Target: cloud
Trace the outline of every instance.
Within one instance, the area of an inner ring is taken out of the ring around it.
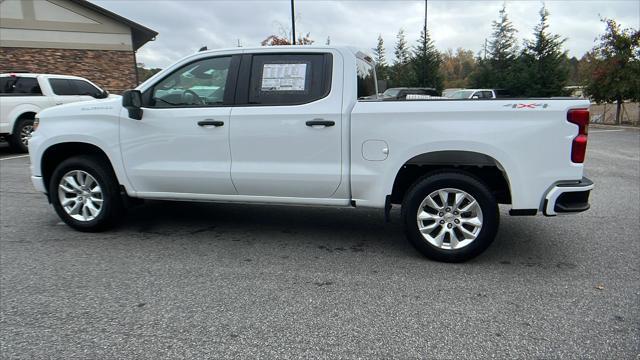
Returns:
[[[128,1],[106,0],[92,0],[96,4],[160,32],[157,40],[147,44],[138,51],[138,61],[152,67],[164,67],[206,45],[209,49],[235,47],[239,42],[244,46],[257,46],[269,35],[290,31],[290,0],[245,1],[169,0],[156,1],[150,0]],[[405,29],[408,41],[412,46],[417,41],[424,19],[424,1],[373,1],[369,0],[349,1],[326,1],[296,0],[297,32],[310,33],[315,42],[323,45],[329,36],[332,44],[354,46],[369,49],[375,46],[378,33],[383,36],[387,50],[387,56],[391,60],[398,30]],[[640,1],[586,1],[548,1],[546,5],[550,12],[550,30],[567,38],[565,46],[571,56],[580,56],[593,47],[595,38],[605,29],[599,17],[613,18],[626,27],[640,28]],[[437,47],[441,50],[461,47],[478,52],[491,33],[491,25],[504,1],[430,1],[428,8],[428,26]],[[529,38],[539,18],[538,13],[542,3],[538,1],[507,1],[507,12],[518,31],[520,39]]]

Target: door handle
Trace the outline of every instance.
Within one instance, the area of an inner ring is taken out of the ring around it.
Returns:
[[[224,125],[224,122],[215,120],[208,119],[206,120],[197,122],[198,126],[204,127],[209,126],[219,127]]]
[[[319,119],[314,119],[312,120],[308,121],[307,120],[306,125],[311,127],[314,126],[323,126],[328,127],[336,125],[334,121]]]

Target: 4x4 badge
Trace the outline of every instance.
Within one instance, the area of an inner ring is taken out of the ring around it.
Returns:
[[[527,108],[534,109],[540,107],[545,108],[549,107],[547,103],[541,104],[537,104],[533,103],[529,104],[517,103],[513,103],[515,104],[507,104],[502,106],[507,107],[511,107],[515,109],[522,109]]]

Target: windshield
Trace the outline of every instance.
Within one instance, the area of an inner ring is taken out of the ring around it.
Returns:
[[[474,91],[470,91],[468,90],[466,91],[457,91],[450,95],[449,97],[452,99],[467,99],[472,95]]]
[[[395,97],[400,93],[400,89],[387,89],[383,94],[383,96],[388,97]]]

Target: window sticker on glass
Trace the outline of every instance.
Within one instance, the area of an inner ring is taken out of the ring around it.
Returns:
[[[262,80],[261,91],[304,91],[305,89],[307,63],[297,63],[295,64],[264,64]]]

